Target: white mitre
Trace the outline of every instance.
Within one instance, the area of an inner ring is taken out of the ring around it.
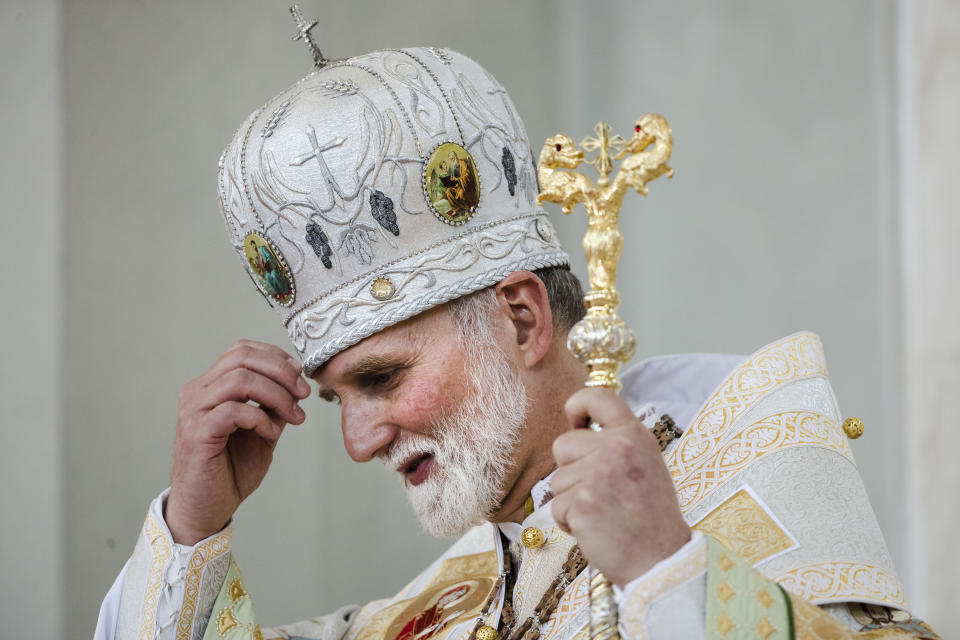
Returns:
[[[342,350],[379,331],[430,308],[497,283],[512,272],[568,264],[568,257],[559,245],[546,213],[535,203],[538,190],[534,160],[525,129],[505,90],[484,68],[457,52],[432,47],[378,51],[325,65],[270,100],[245,120],[221,158],[219,177],[220,202],[229,236],[247,271],[269,304],[279,311],[307,375]]]

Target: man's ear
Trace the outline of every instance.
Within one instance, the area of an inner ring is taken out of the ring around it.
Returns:
[[[498,304],[512,327],[512,338],[525,366],[531,367],[539,363],[548,352],[553,338],[553,328],[552,313],[544,284],[536,275],[529,271],[518,271],[509,275],[497,284],[495,288]]]

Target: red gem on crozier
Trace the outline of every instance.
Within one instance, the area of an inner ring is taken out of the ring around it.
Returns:
[[[454,142],[443,142],[430,155],[425,167],[422,181],[425,196],[430,207],[438,218],[447,224],[458,225],[465,223],[476,212],[480,198],[480,182],[475,161],[466,149]]]
[[[257,286],[265,296],[283,306],[290,306],[295,300],[295,288],[294,279],[286,261],[277,247],[263,234],[257,231],[246,234],[244,241],[244,254],[249,273]]]

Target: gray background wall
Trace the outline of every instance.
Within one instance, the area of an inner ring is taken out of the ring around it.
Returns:
[[[379,47],[427,43],[454,47],[484,63],[510,92],[535,143],[562,129],[579,139],[602,117],[626,134],[637,115],[654,110],[669,117],[675,133],[674,180],[654,183],[646,200],[632,195],[625,204],[624,315],[638,332],[640,356],[679,351],[747,352],[800,328],[821,334],[842,409],[865,420],[868,435],[853,444],[865,481],[916,610],[948,637],[953,629],[946,586],[960,560],[948,547],[960,520],[947,501],[957,483],[950,458],[959,444],[949,427],[960,356],[954,251],[956,184],[945,172],[957,163],[958,66],[956,0],[771,3],[754,0],[715,2],[493,2],[437,5],[366,0],[349,3],[302,2],[306,16],[323,16],[317,34],[328,56],[348,56]],[[8,448],[0,493],[3,575],[0,579],[0,636],[83,637],[91,634],[100,600],[131,550],[147,504],[168,482],[178,386],[202,372],[235,338],[249,337],[286,345],[286,336],[229,253],[217,208],[214,185],[216,158],[244,116],[310,69],[306,49],[288,39],[294,30],[284,2],[4,1],[0,2],[0,110],[8,133],[0,157],[8,261],[17,293],[2,316],[3,355],[0,376]],[[446,545],[420,534],[398,486],[377,465],[355,466],[343,453],[336,412],[313,398],[306,402],[309,424],[286,432],[267,481],[239,512],[234,547],[266,624],[305,617],[348,603],[391,594]],[[583,274],[577,247],[586,221],[557,213],[557,223]]]

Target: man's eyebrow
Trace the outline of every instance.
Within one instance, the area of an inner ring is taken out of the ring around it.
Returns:
[[[317,395],[322,399],[328,402],[335,403],[340,399],[337,395],[333,390],[321,387],[318,391]]]
[[[373,354],[364,357],[347,370],[343,375],[347,378],[361,379],[371,377],[388,370],[406,367],[410,366],[416,362],[416,356],[388,356]],[[326,401],[335,403],[340,400],[338,394],[331,389],[320,386],[317,393],[318,397]]]
[[[408,366],[414,362],[414,358],[407,356],[385,356],[377,354],[373,354],[364,357],[352,366],[347,372],[347,376],[358,377],[362,377],[383,372],[385,370],[393,368]]]

